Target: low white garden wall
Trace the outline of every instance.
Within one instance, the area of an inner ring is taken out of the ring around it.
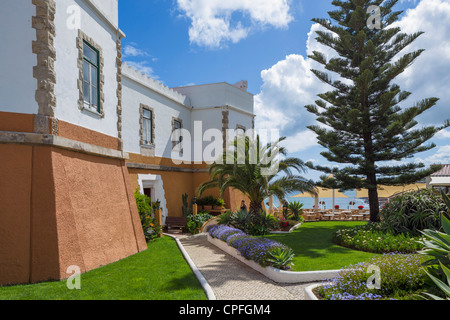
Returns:
[[[280,270],[272,267],[263,267],[256,263],[241,256],[238,250],[230,246],[224,241],[214,238],[207,234],[207,238],[209,242],[228,254],[232,256],[277,283],[303,283],[320,281],[332,278],[338,275],[339,270],[313,271],[297,272]]]

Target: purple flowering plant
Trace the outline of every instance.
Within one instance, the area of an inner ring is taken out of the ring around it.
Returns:
[[[232,247],[238,250],[241,255],[246,259],[254,261],[264,267],[272,265],[272,263],[267,260],[273,259],[271,252],[277,248],[281,250],[290,250],[287,246],[273,240],[261,237],[255,237],[245,234],[242,230],[222,225],[216,225],[209,228],[208,231],[211,237],[222,240]]]
[[[318,289],[319,296],[326,300],[379,300],[402,299],[410,299],[414,297],[416,293],[421,291],[425,283],[426,277],[422,267],[424,260],[420,255],[414,254],[387,253],[373,258],[368,261],[349,266],[341,270],[335,278],[324,280],[325,284]],[[367,281],[373,273],[368,272],[370,266],[377,266],[380,271],[381,284],[380,288],[369,288]]]

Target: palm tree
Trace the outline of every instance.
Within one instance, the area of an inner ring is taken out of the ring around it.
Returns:
[[[204,183],[198,187],[197,192],[200,197],[205,190],[213,188],[218,188],[222,196],[228,188],[236,189],[242,192],[250,201],[249,212],[256,214],[262,210],[262,203],[267,197],[275,196],[280,199],[284,199],[287,193],[296,191],[305,192],[314,192],[315,187],[313,182],[299,175],[293,174],[293,170],[299,173],[307,171],[303,161],[297,158],[286,158],[287,150],[279,144],[286,139],[282,137],[273,143],[262,145],[259,135],[254,140],[247,136],[237,138],[231,143],[224,154],[215,162],[211,165],[209,171],[210,177],[210,181]]]

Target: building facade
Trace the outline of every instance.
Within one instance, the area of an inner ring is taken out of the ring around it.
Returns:
[[[163,215],[181,215],[181,194],[193,196],[198,185],[207,180],[207,163],[194,157],[196,145],[194,135],[182,134],[183,130],[189,133],[203,124],[203,132],[213,127],[223,132],[231,128],[249,129],[253,127],[253,96],[246,91],[245,81],[234,86],[225,83],[170,89],[122,63],[121,54],[121,41],[126,35],[119,29],[118,0],[5,0],[1,2],[0,23],[4,30],[11,30],[1,34],[0,67],[0,285],[37,282],[70,277],[66,270],[72,265],[85,272],[130,256],[147,248],[133,194],[135,189],[148,192],[163,204]],[[226,196],[229,206],[240,200],[235,192],[230,191]]]
[[[446,194],[450,194],[450,164],[444,164],[441,169],[433,174],[429,177],[427,179],[427,187],[435,189],[444,191]]]

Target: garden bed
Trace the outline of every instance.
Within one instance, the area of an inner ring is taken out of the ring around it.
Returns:
[[[277,283],[304,283],[325,280],[334,277],[338,274],[339,270],[310,271],[301,272],[297,272],[282,270],[269,266],[264,266],[257,262],[244,257],[239,250],[231,246],[225,241],[214,237],[208,232],[207,236],[208,242],[250,267]]]
[[[288,229],[270,230],[270,233],[273,234],[286,234],[291,233],[299,228],[302,224],[303,223],[299,223],[295,225]]]
[[[307,287],[305,291],[308,300],[417,300],[424,289],[426,278],[422,265],[425,260],[424,257],[416,254],[396,254],[393,253],[375,257],[367,262],[361,263],[342,269],[336,277],[328,279],[320,283]],[[380,278],[377,286],[376,276],[377,272]]]

